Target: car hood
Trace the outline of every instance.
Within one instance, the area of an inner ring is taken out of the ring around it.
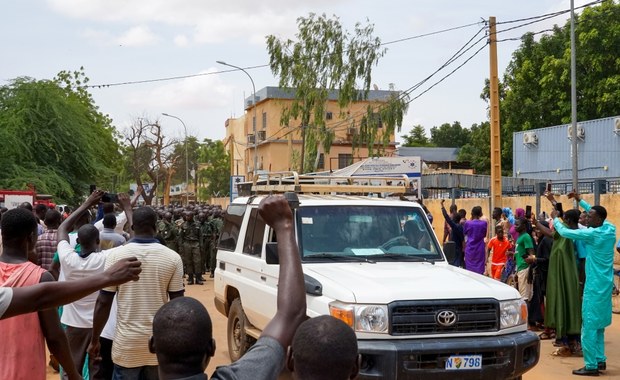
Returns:
[[[379,262],[375,263],[322,263],[304,264],[304,272],[319,281],[322,286],[323,295],[343,302],[358,303],[386,304],[394,301],[405,300],[470,299],[475,298],[493,298],[499,300],[515,299],[520,297],[519,293],[514,288],[493,279],[443,263],[434,264],[415,262]]]

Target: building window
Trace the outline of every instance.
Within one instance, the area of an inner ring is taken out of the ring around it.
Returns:
[[[325,165],[324,160],[325,160],[324,155],[324,153],[320,153],[319,155],[319,159],[317,167],[317,169],[324,169]]]
[[[346,167],[352,164],[353,157],[352,154],[338,154],[338,168],[341,169]]]
[[[376,125],[377,128],[382,128],[383,126],[380,114],[378,113],[373,113],[372,116],[373,124]],[[362,127],[367,127],[368,124],[367,119],[368,121],[367,116],[364,116],[361,122]]]
[[[327,120],[331,120],[333,119],[333,115],[332,112],[326,112],[326,114],[325,119]]]
[[[268,113],[264,112],[262,114],[262,129],[264,129],[265,130],[267,126],[267,114]]]

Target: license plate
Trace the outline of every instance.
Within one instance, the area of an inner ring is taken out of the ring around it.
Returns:
[[[455,355],[448,358],[445,363],[445,370],[458,370],[477,369],[481,369],[482,365],[482,355]]]

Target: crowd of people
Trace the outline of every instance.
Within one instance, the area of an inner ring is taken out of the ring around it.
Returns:
[[[119,194],[118,205],[123,210],[117,215],[114,211],[115,205],[101,203],[104,192],[97,190],[63,221],[57,210],[47,210],[40,218],[28,204],[1,213],[2,249],[0,263],[0,379],[46,379],[45,343],[61,367],[61,377],[67,379],[207,379],[205,369],[216,348],[209,314],[200,302],[184,295],[184,275],[188,284],[201,282],[200,274],[213,273],[214,265],[200,255],[209,257],[221,214],[220,208],[196,205],[183,208],[136,207],[127,194]],[[360,364],[355,333],[344,322],[329,316],[307,320],[304,282],[299,253],[295,239],[291,209],[283,196],[268,196],[260,203],[259,212],[264,221],[277,233],[280,268],[277,312],[256,343],[241,359],[227,366],[217,367],[211,379],[276,379],[285,365],[299,379],[347,379],[356,377]],[[99,224],[91,219],[93,209],[105,210]]]
[[[516,209],[514,214],[510,208],[494,208],[490,219],[483,218],[481,206],[472,208],[471,218],[467,220],[465,210],[458,210],[455,204],[451,205],[449,214],[442,201],[442,213],[445,220],[443,240],[456,242],[456,257],[450,264],[511,284],[516,287],[528,306],[528,322],[530,330],[539,331],[541,340],[552,340],[557,349],[552,354],[556,356],[576,356],[584,358],[585,366],[572,372],[576,375],[597,376],[606,369],[606,359],[604,345],[604,329],[611,324],[612,308],[612,292],[614,285],[614,248],[620,255],[620,242],[616,245],[616,227],[607,220],[607,210],[599,205],[591,206],[575,192],[568,193],[568,199],[574,199],[582,210],[572,209],[565,210],[549,191],[545,195],[549,202],[552,210],[548,215],[545,211],[539,215],[532,214],[530,207]]]

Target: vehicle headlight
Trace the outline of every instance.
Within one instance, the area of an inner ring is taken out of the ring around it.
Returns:
[[[353,305],[336,302],[332,302],[329,306],[330,310],[330,315],[339,319],[351,326],[355,331],[360,332],[387,333],[389,325],[387,305]]]
[[[521,299],[515,299],[517,300],[501,301],[500,304],[500,329],[504,329],[512,327],[526,323],[528,315],[527,309],[527,305],[525,301]]]

